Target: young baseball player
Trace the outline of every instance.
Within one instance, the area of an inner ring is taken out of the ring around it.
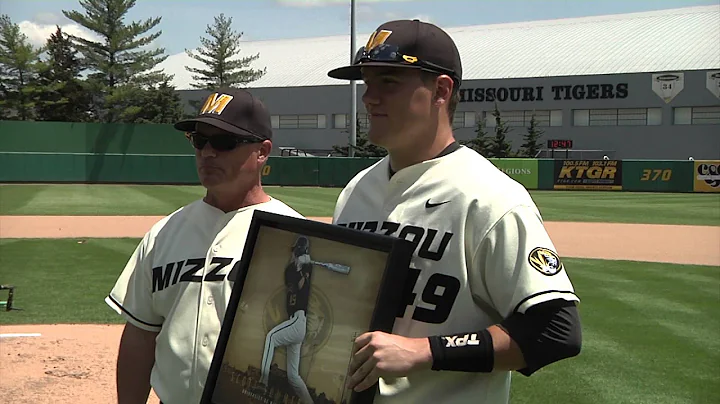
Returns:
[[[266,337],[261,366],[261,382],[265,387],[265,392],[269,391],[270,383],[269,384],[270,369],[274,357],[275,349],[280,346],[286,346],[287,373],[288,381],[303,404],[312,404],[313,401],[305,383],[299,374],[300,356],[303,342],[306,336],[307,326],[307,319],[310,297],[313,269],[316,264],[310,257],[310,243],[308,238],[304,236],[298,236],[292,248],[291,260],[285,268],[286,308],[288,319],[278,324],[269,331]],[[322,265],[327,269],[344,274],[349,273],[349,266]]]
[[[163,403],[197,404],[200,400],[236,274],[235,269],[242,255],[248,229],[255,209],[296,217],[303,217],[284,203],[267,195],[261,184],[261,171],[269,156],[272,146],[271,119],[263,103],[246,91],[233,89],[210,94],[197,118],[178,122],[174,127],[185,133],[194,148],[197,172],[201,183],[207,190],[204,197],[178,209],[155,224],[142,238],[106,299],[107,303],[127,320],[120,342],[117,364],[117,385],[118,403],[146,403],[151,386]]]
[[[537,208],[526,189],[497,168],[483,156],[455,142],[451,126],[462,80],[461,57],[451,37],[437,26],[415,20],[401,20],[381,24],[358,53],[352,65],[329,71],[329,77],[364,81],[366,87],[362,99],[369,116],[369,141],[388,150],[387,156],[352,179],[339,195],[333,219],[335,224],[407,239],[416,244],[405,292],[405,308],[401,307],[392,333],[370,332],[357,337],[349,372],[349,387],[361,392],[378,382],[377,403],[473,403],[500,404],[509,402],[511,370],[529,376],[546,365],[580,354],[581,332],[576,305],[579,300]]]

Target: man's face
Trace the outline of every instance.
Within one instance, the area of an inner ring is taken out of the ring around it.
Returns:
[[[423,81],[419,70],[403,68],[383,67],[366,67],[361,70],[366,87],[362,100],[368,113],[369,125],[368,138],[374,144],[390,150],[413,143],[413,139],[437,121],[437,116],[433,107],[434,89]]]
[[[223,151],[214,149],[209,141],[201,150],[195,149],[196,167],[202,185],[209,190],[225,188],[244,189],[257,182],[259,173],[270,152],[271,144],[269,140],[261,143],[240,143],[233,150]],[[199,123],[196,130],[199,134],[211,137],[228,133],[211,125]]]

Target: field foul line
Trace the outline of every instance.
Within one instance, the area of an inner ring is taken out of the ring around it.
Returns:
[[[3,334],[0,334],[0,339],[3,338],[25,337],[39,337],[42,335],[39,333],[7,333]]]

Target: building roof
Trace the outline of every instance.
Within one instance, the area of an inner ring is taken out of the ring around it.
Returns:
[[[720,68],[720,5],[714,5],[624,14],[513,23],[443,28],[456,40],[463,62],[463,80],[567,76],[711,69]],[[275,87],[344,85],[348,82],[328,78],[327,71],[350,62],[350,35],[242,42],[241,57],[259,53],[259,59],[253,63],[252,68],[267,67],[267,73],[247,87]],[[171,56],[161,65],[167,73],[175,75],[175,84],[179,90],[190,89],[191,75],[183,66],[203,67],[196,61],[183,53]],[[358,47],[364,43],[369,33],[356,33]]]

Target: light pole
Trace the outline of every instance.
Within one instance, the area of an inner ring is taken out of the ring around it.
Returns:
[[[350,130],[350,142],[348,153],[349,157],[354,157],[355,153],[356,140],[357,136],[357,88],[355,79],[350,81],[351,96]],[[352,65],[356,49],[355,2],[355,0],[351,0],[351,14],[350,18],[351,22],[350,24],[351,28],[350,53],[350,62]]]

